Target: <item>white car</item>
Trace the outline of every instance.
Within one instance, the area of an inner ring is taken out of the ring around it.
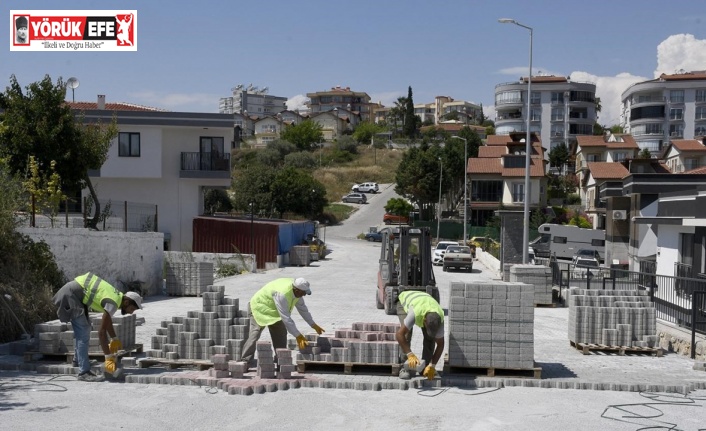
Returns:
[[[597,259],[593,258],[578,257],[574,264],[574,268],[573,272],[574,278],[584,278],[598,276],[601,270],[600,265]]]
[[[459,243],[455,241],[440,241],[433,250],[432,263],[435,265],[443,265],[443,260],[446,249],[450,246],[459,246]]]
[[[362,183],[353,185],[351,189],[354,192],[366,193],[370,193],[374,194],[378,192],[379,191],[379,187],[377,183],[373,182],[365,182],[367,183]]]

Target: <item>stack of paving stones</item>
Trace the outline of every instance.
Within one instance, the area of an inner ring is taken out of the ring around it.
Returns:
[[[448,322],[449,334],[448,367],[528,369],[534,368],[534,287],[529,284],[514,282],[490,281],[480,281],[466,284],[459,282],[451,283],[451,290]]]
[[[213,284],[214,278],[214,267],[213,263],[205,262],[199,262],[179,263],[166,261],[166,291],[168,295],[175,296],[197,296],[208,286]]]
[[[338,363],[355,363],[377,365],[391,365],[398,364],[401,350],[395,338],[395,334],[399,328],[399,324],[387,323],[371,323],[355,322],[350,329],[337,329],[332,337],[314,334],[310,334],[306,336],[309,346],[296,354],[296,361],[308,361]],[[296,342],[290,340],[290,349],[296,349]]]
[[[311,252],[309,246],[301,245],[303,246],[293,246],[289,253],[289,261],[290,265],[309,266],[311,261]]]
[[[63,323],[58,320],[36,324],[34,330],[34,337],[37,342],[37,351],[45,355],[53,355],[74,354],[74,334],[70,323]],[[128,315],[116,315],[112,317],[113,324],[117,337],[121,342],[124,349],[129,350],[135,348],[135,338],[136,316],[130,314]],[[98,330],[92,330],[90,335],[89,346],[89,355],[104,355],[99,341]],[[89,316],[94,329],[100,328],[102,318],[102,314],[94,313],[90,313]]]
[[[575,343],[604,345],[609,346],[655,348],[658,343],[658,337],[656,333],[656,315],[654,305],[650,300],[647,291],[635,290],[595,290],[572,288],[570,292],[569,303],[569,317],[568,332],[569,340]]]
[[[535,265],[524,264],[520,265],[514,265],[510,267],[510,282],[519,282],[532,285],[534,286],[534,305],[543,304],[552,304],[552,272],[551,268],[541,265]]]
[[[239,358],[242,352],[242,348],[248,335],[250,322],[246,312],[239,309],[239,298],[224,298],[225,286],[208,285],[200,290],[203,302],[202,311],[188,311],[186,317],[172,317],[171,321],[162,321],[156,335],[152,337],[151,348],[145,355],[151,358],[162,358],[168,360],[211,360],[213,355],[221,355],[226,354],[233,358]]]

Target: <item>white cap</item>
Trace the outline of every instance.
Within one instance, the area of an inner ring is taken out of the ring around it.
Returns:
[[[302,278],[296,278],[293,283],[293,287],[303,291],[306,292],[307,295],[311,295],[311,291],[309,282],[306,279]]]
[[[142,304],[141,306],[142,301],[142,297],[138,294],[136,292],[130,291],[124,294],[124,295],[135,303],[139,309],[142,309]]]

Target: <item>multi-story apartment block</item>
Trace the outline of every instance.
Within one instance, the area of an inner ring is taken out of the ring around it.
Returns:
[[[478,157],[469,159],[467,167],[468,180],[470,189],[470,212],[469,222],[475,226],[485,226],[487,221],[500,209],[510,209],[523,210],[526,192],[524,180],[526,157],[525,134],[519,133],[512,133],[508,135],[489,135],[487,141],[487,145],[480,147]],[[545,170],[544,151],[537,135],[532,133],[532,151],[530,161],[530,184],[529,203],[532,210],[546,207],[546,195],[547,179]]]
[[[499,84],[495,86],[496,134],[505,135],[514,132],[526,132],[527,116],[530,120],[530,131],[541,136],[541,141],[547,153],[558,144],[565,143],[569,149],[577,135],[589,135],[593,133],[593,126],[597,118],[595,93],[597,86],[593,83],[571,81],[569,77],[545,76],[533,76],[531,81],[530,112],[527,112],[527,90],[528,80],[525,76],[518,81]]]
[[[336,86],[326,91],[311,93],[306,93],[309,100],[308,104],[312,117],[322,112],[332,111],[336,108],[340,109],[344,109],[360,117],[361,121],[372,121],[373,110],[382,106],[378,103],[371,102],[370,96],[364,92],[356,92],[347,87]]]
[[[425,104],[416,104],[414,107],[415,115],[419,116],[423,122],[439,124],[452,113],[455,113],[456,120],[463,124],[474,124],[475,120],[481,117],[482,110],[480,106],[467,101],[457,100],[447,96],[437,96],[434,102]]]
[[[634,84],[622,93],[621,123],[625,132],[633,135],[641,149],[648,149],[653,157],[659,157],[672,139],[691,139],[706,136],[706,70],[673,74],[662,74],[659,78]]]
[[[268,88],[259,89],[251,84],[245,88],[242,84],[232,88],[232,96],[219,99],[219,113],[233,114],[236,113],[243,114],[247,113],[259,117],[275,115],[287,109],[286,104],[287,98],[267,94]]]

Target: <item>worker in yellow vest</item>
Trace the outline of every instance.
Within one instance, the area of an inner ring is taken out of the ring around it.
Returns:
[[[400,322],[400,328],[396,333],[396,338],[406,359],[407,366],[400,370],[399,377],[403,379],[410,379],[415,373],[415,369],[420,363],[419,359],[411,350],[412,329],[414,325],[421,328],[423,336],[423,346],[422,359],[427,365],[423,371],[423,376],[430,380],[434,379],[436,372],[436,366],[441,357],[445,345],[444,332],[444,311],[438,302],[430,295],[424,292],[411,290],[400,293],[398,297],[397,312]]]
[[[104,378],[92,372],[88,353],[91,328],[89,310],[102,313],[102,319],[98,334],[101,347],[106,356],[104,367],[105,372],[115,374],[117,370],[115,354],[123,347],[116,335],[111,318],[119,308],[122,314],[131,314],[138,309],[142,308],[142,297],[135,292],[122,293],[111,285],[94,274],[90,272],[77,277],[63,286],[53,297],[54,304],[58,307],[57,314],[60,321],[65,322],[70,322],[74,333],[75,346],[74,363],[79,369],[78,380],[85,381],[100,381]]]
[[[300,333],[291,317],[291,311],[295,307],[301,316],[319,335],[325,331],[315,323],[305,304],[303,296],[311,294],[310,283],[303,278],[281,278],[269,282],[254,294],[250,301],[248,308],[248,316],[250,320],[249,334],[242,351],[241,360],[249,363],[253,360],[257,342],[263,329],[267,327],[270,333],[274,349],[286,348],[287,332],[296,338],[299,349],[304,349],[308,344],[306,338]]]

